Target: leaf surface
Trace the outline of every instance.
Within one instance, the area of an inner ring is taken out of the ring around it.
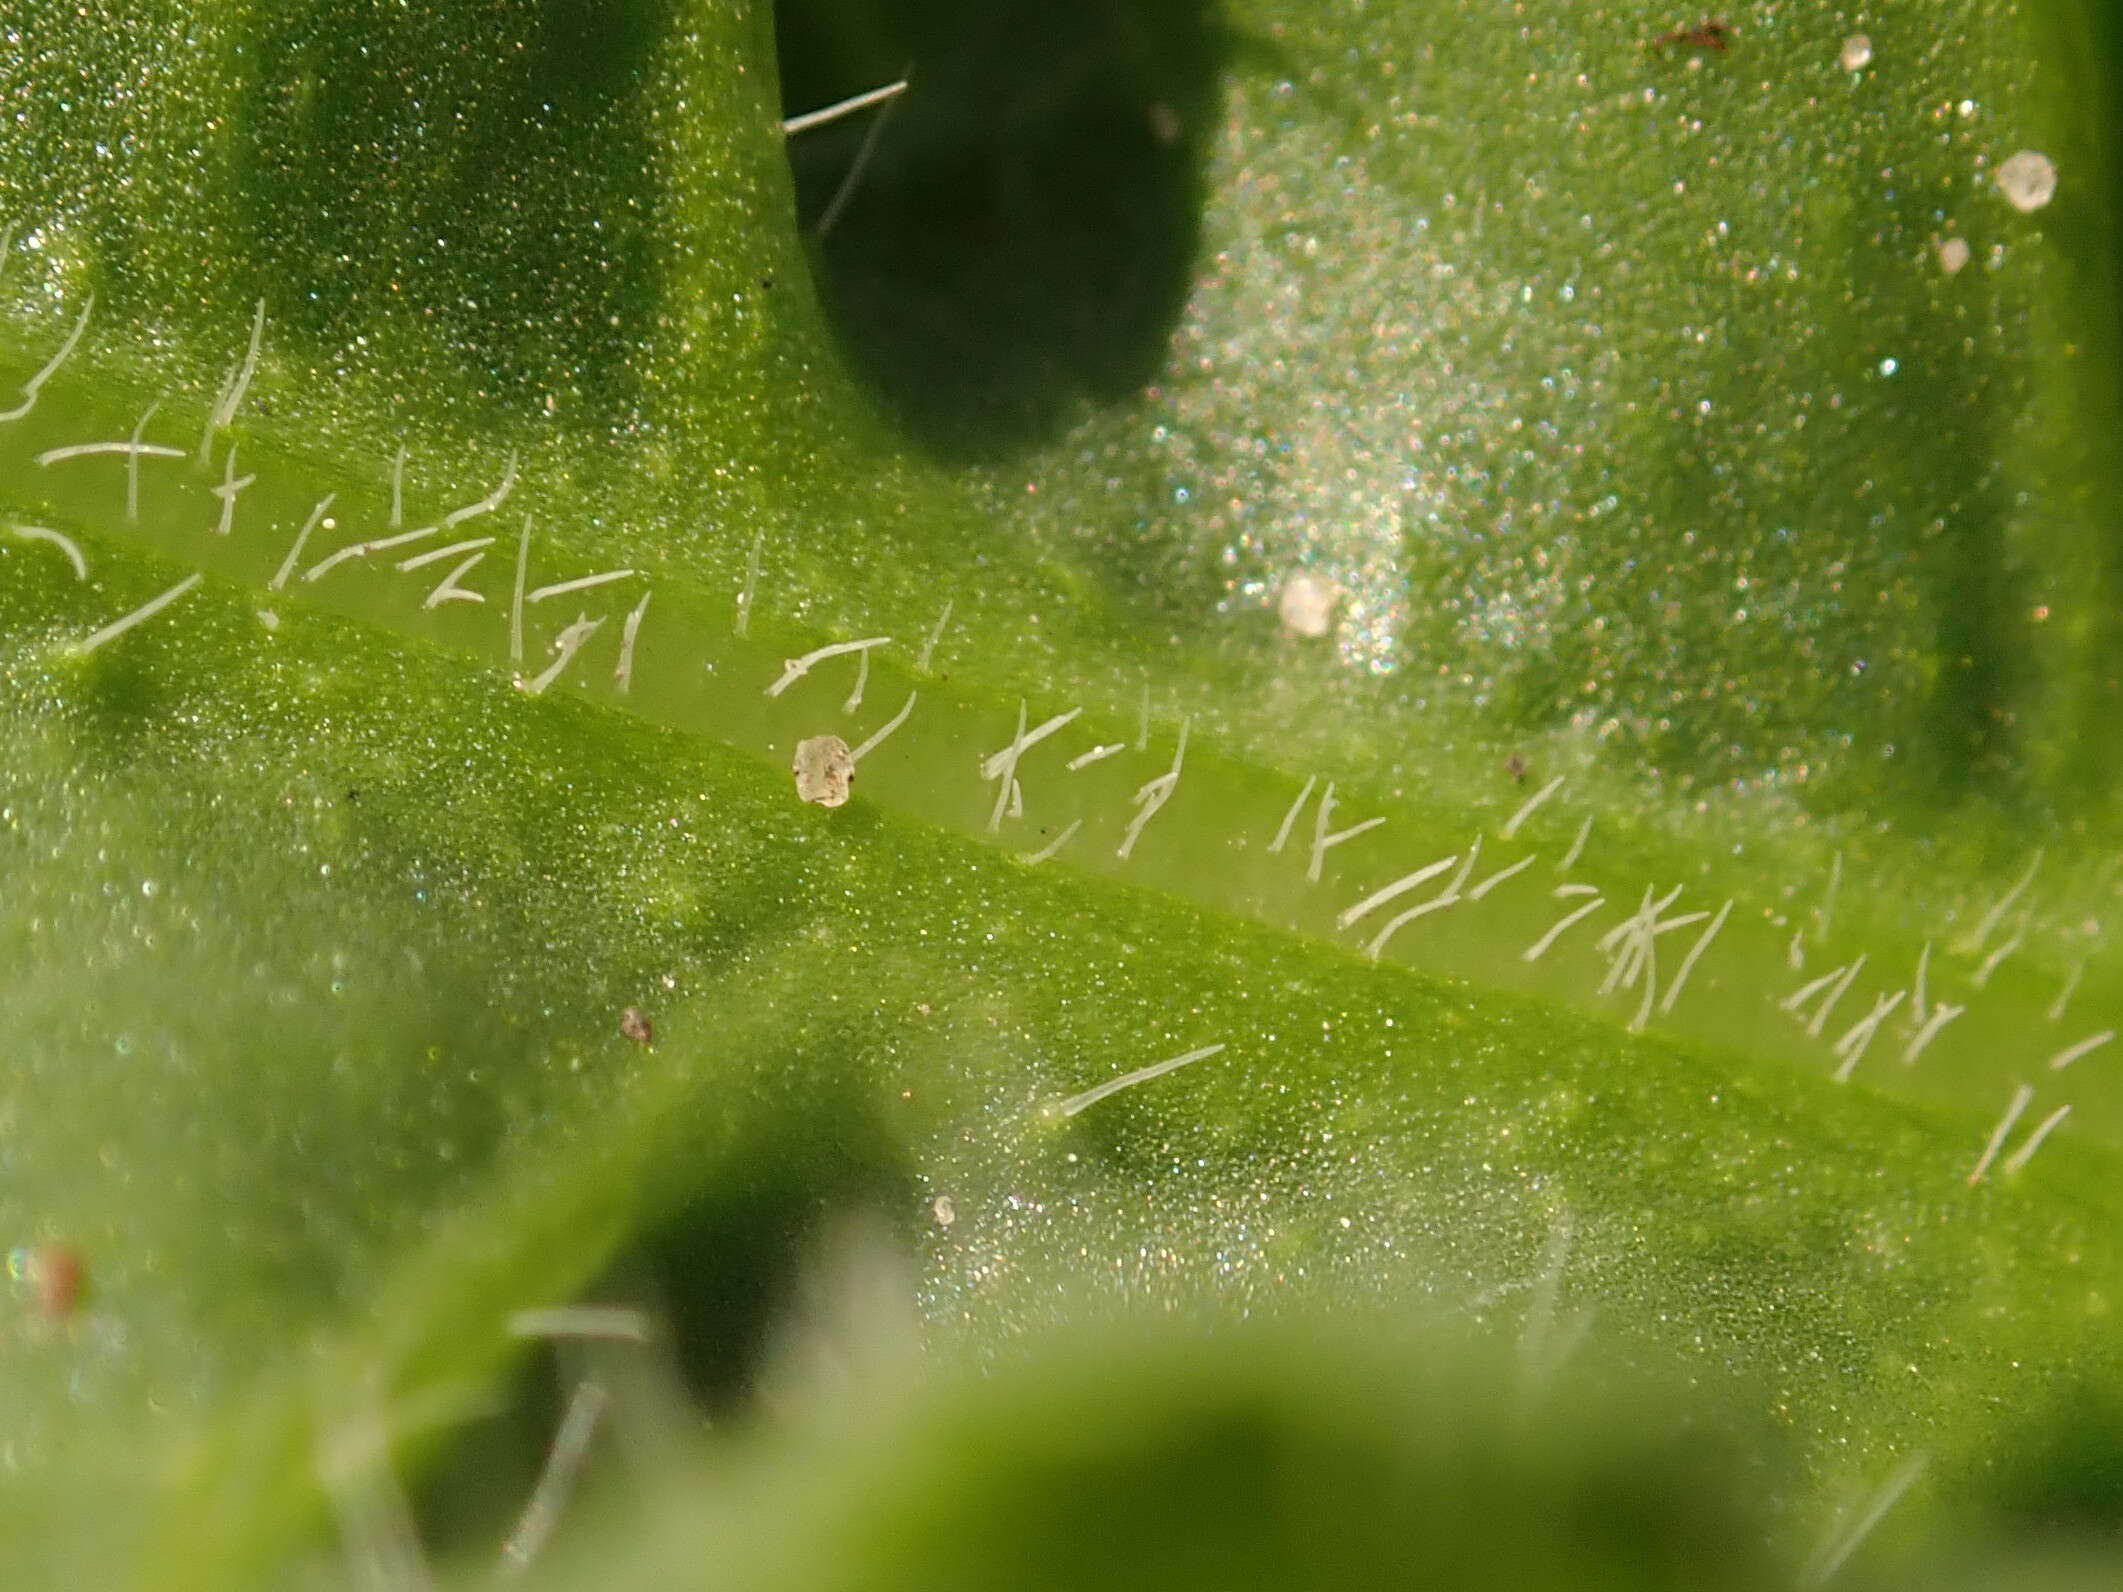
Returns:
[[[1880,26],[1857,70],[1830,7],[1738,14],[1722,51],[1598,8],[1081,8],[975,28],[877,10],[547,6],[411,18],[369,7],[12,9],[0,378],[28,403],[0,432],[7,523],[0,594],[7,688],[4,1216],[16,1235],[8,1535],[54,1579],[208,1587],[327,1571],[404,1473],[442,1559],[471,1566],[535,1477],[542,1411],[510,1313],[590,1294],[648,1306],[709,1410],[751,1409],[783,1337],[772,1325],[840,1216],[876,1213],[938,1375],[1144,1318],[1474,1322],[1541,1357],[1578,1330],[1788,1430],[1797,1462],[1771,1487],[1794,1555],[1838,1501],[1929,1455],[1908,1534],[1951,1534],[2014,1420],[2114,1382],[2116,1063],[2114,958],[2117,312],[2114,27],[2062,3],[2024,17],[1942,4]],[[815,234],[869,127],[781,135],[775,27],[792,102],[850,93],[918,64],[830,231]],[[787,768],[798,740],[832,732],[858,748],[913,702],[836,811],[799,803]],[[2054,160],[2055,199],[2023,214],[1995,174],[2022,147]],[[70,1253],[87,1268],[79,1305],[40,1313],[38,1281]],[[1343,924],[1365,896],[1449,856],[1423,884]],[[1099,1084],[1222,1046],[1073,1110]],[[2034,1093],[1971,1181],[2020,1086]]]

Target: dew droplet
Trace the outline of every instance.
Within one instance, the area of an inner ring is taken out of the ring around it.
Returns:
[[[2001,164],[1995,174],[1996,185],[2009,203],[2022,212],[2031,212],[2045,207],[2054,198],[2057,182],[2057,169],[2047,155],[2031,150],[2020,150]]]
[[[1880,374],[1884,377],[1890,377],[1896,374],[1898,367],[1898,361],[1891,356],[1881,360],[1879,367]]]
[[[1869,36],[1859,33],[1847,37],[1843,43],[1839,56],[1839,62],[1844,71],[1855,72],[1870,64],[1873,57],[1873,46]]]

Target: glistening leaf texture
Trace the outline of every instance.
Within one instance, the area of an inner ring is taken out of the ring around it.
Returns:
[[[1704,43],[1650,12],[1452,7],[789,8],[778,24],[793,109],[915,70],[825,236],[816,227],[870,131],[853,118],[783,146],[775,19],[757,8],[543,4],[498,10],[6,7],[1,383],[7,705],[4,1215],[12,1256],[5,1549],[29,1584],[274,1585],[392,1573],[399,1490],[442,1574],[481,1577],[534,1481],[560,1398],[507,1322],[585,1295],[643,1311],[675,1380],[613,1406],[609,1444],[547,1567],[563,1585],[730,1558],[743,1525],[669,1503],[722,1487],[790,1524],[747,1545],[746,1578],[889,1583],[894,1553],[981,1584],[1011,1545],[962,1528],[1067,1477],[1258,1524],[1244,1467],[1376,1451],[1426,1497],[1452,1469],[1295,1345],[1329,1319],[1451,1365],[1439,1327],[1511,1345],[1471,1519],[1672,1465],[1541,1413],[1573,1374],[1625,1361],[1756,1457],[1628,1518],[1673,1554],[1744,1493],[1782,1557],[1817,1574],[2098,1521],[2114,1445],[2063,1414],[2115,1387],[2116,858],[2112,736],[2118,313],[2113,24],[2079,9],[1757,7]],[[860,1387],[798,1376],[829,1425],[903,1432],[929,1488],[908,1508],[883,1458],[813,1437],[780,1396],[807,1299],[874,1269],[887,1309],[859,1311]],[[1239,1330],[1285,1333],[1151,1399],[1123,1395],[1163,1362],[1122,1329]],[[914,698],[838,810],[800,803],[787,769],[801,737],[866,742]],[[1272,1552],[1172,1563],[1171,1581],[1329,1562],[1296,1508]],[[1016,1458],[952,1410],[978,1373],[1035,1434]],[[2022,147],[2055,163],[2054,199],[2023,213],[1994,175]],[[1229,1492],[1185,1490],[1203,1443],[1232,1460]],[[1449,866],[1343,926],[1366,896],[1448,856]],[[85,1269],[78,1301],[38,1290],[61,1253]],[[1188,1064],[1085,1103],[1094,1087],[1198,1050]]]

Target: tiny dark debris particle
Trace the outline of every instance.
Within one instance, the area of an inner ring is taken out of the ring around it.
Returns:
[[[653,1028],[647,1016],[638,1008],[629,1006],[620,1016],[619,1029],[623,1037],[638,1044],[647,1045],[653,1043]]]
[[[1662,34],[1650,42],[1654,51],[1672,45],[1679,45],[1695,49],[1706,49],[1724,53],[1729,50],[1734,32],[1721,18],[1707,18],[1689,27],[1678,28]]]
[[[1505,771],[1515,783],[1523,784],[1529,772],[1527,764],[1518,754],[1512,754],[1504,765]]]

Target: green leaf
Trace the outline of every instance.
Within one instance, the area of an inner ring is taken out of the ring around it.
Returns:
[[[1030,1575],[1144,1562],[1162,1505],[1236,1545],[1160,1578],[1361,1577],[1294,1493],[1287,1519],[1252,1503],[1264,1474],[1386,1467],[1470,1529],[1384,1520],[1371,1553],[1457,1564],[1510,1514],[1634,1497],[1641,1530],[1528,1539],[1517,1574],[1665,1585],[1743,1529],[1776,1566],[2096,1565],[2116,1455],[2081,1415],[2118,1397],[2116,959],[2117,432],[2123,409],[2115,20],[2065,0],[2002,16],[1937,3],[1877,24],[1864,62],[1831,7],[1755,8],[1704,40],[1603,11],[1193,5],[590,7],[556,1],[472,15],[349,5],[9,9],[0,284],[0,562],[6,712],[0,1198],[11,1253],[4,1538],[27,1583],[213,1587],[390,1578],[412,1519],[444,1575],[484,1578],[585,1379],[610,1410],[552,1551],[555,1584],[657,1579],[743,1538],[751,1580],[889,1582],[908,1563],[989,1585],[1020,1545],[991,1526],[1057,1486],[1130,1499],[1107,1541],[1067,1510],[1027,1519]],[[1744,1456],[1665,1492],[1666,1425],[1611,1442],[1592,1387],[1625,1363],[1651,1403]],[[630,1310],[649,1344],[529,1348],[511,1319],[580,1299]],[[799,801],[790,759],[823,734],[862,750],[852,802]],[[892,106],[785,137],[780,115],[899,75]],[[2054,198],[2022,212],[1996,175],[2023,148],[2054,163]],[[1444,1324],[1481,1344],[1401,1381]],[[1467,1436],[1404,1415],[1465,1398]],[[1186,1348],[1117,1330],[1169,1317]]]

